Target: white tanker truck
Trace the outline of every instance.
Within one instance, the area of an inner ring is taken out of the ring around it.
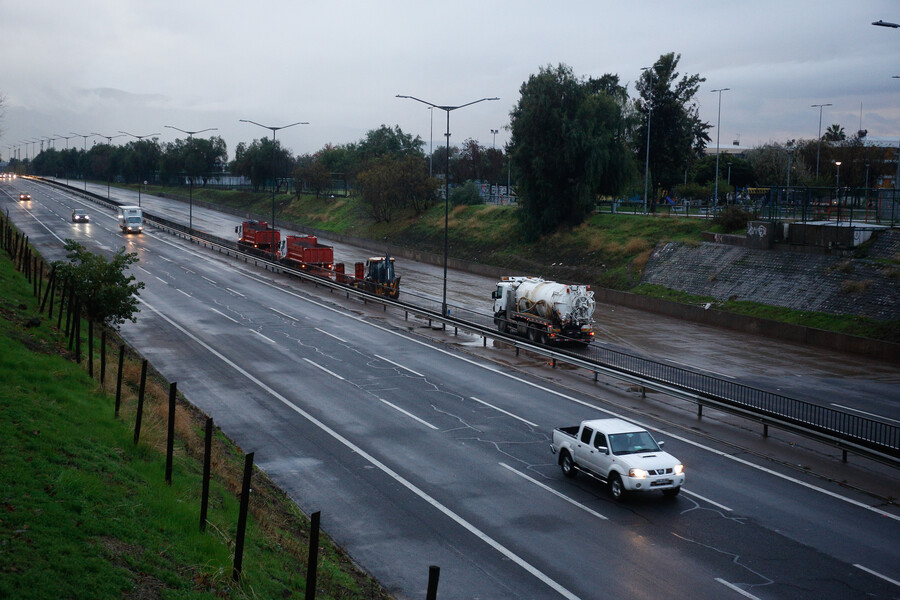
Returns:
[[[595,304],[592,291],[585,285],[570,285],[548,281],[534,277],[502,277],[492,295],[494,302],[494,321],[501,333],[515,332],[539,343],[577,342],[585,345],[589,344],[594,334],[592,327]]]

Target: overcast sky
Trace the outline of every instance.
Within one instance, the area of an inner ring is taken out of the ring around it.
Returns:
[[[113,136],[124,130],[139,136],[157,132],[162,142],[187,137],[165,125],[191,131],[215,127],[227,143],[231,159],[237,144],[270,135],[268,131],[238,120],[248,119],[272,126],[310,122],[277,132],[277,139],[296,154],[313,153],[327,144],[353,143],[381,124],[398,126],[428,143],[443,144],[447,113],[432,115],[426,106],[395,95],[412,95],[440,105],[459,105],[485,97],[500,97],[450,113],[451,144],[474,138],[486,146],[508,142],[509,110],[518,102],[520,85],[542,66],[566,63],[579,77],[617,73],[632,95],[640,70],[667,52],[680,53],[679,73],[706,77],[696,98],[702,119],[716,126],[718,88],[731,88],[721,96],[721,146],[739,139],[744,148],[791,138],[816,138],[820,110],[809,105],[826,103],[821,129],[838,122],[850,135],[861,126],[873,137],[900,140],[900,78],[900,30],[871,26],[878,19],[900,24],[900,4],[896,1],[644,1],[640,2],[568,1],[346,1],[258,0],[254,2],[195,0],[3,0],[1,14],[0,91],[5,97],[0,154],[5,159],[22,140],[76,133]],[[81,148],[86,140],[77,136],[67,143]],[[124,143],[134,138],[120,137],[112,143]],[[62,138],[53,147],[66,148]]]

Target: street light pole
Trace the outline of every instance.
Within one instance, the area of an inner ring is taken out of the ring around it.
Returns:
[[[823,108],[829,106],[833,105],[829,103],[824,104],[816,104],[809,106],[814,108],[817,107],[820,109],[819,120],[819,124],[817,146],[816,173],[816,178],[818,181],[819,173],[819,161],[820,157],[821,137],[822,115]]]
[[[193,176],[187,172],[187,161],[185,164],[185,171],[189,178],[189,234],[192,234],[192,200]],[[164,127],[173,129],[189,135],[189,138],[188,144],[191,151],[193,148],[192,136],[199,133],[218,130],[215,128],[211,128],[195,131],[188,131],[169,125],[165,125]]]
[[[68,143],[68,139],[75,137],[75,135],[65,136],[58,134],[53,134],[59,137],[58,138],[66,140],[66,154],[68,158],[68,149],[69,151]],[[66,181],[66,185],[69,185],[68,170],[66,166],[65,171]],[[64,165],[65,167],[65,161],[63,161]]]
[[[273,231],[272,246],[272,252],[273,260],[276,260],[276,249],[274,241],[275,217],[275,191],[277,178],[276,173],[276,160],[275,133],[279,130],[299,125],[310,124],[307,122],[298,122],[283,126],[271,126],[263,125],[252,120],[240,119],[240,122],[244,122],[253,124],[272,131],[272,174],[273,178],[272,195],[272,222],[271,227]]]
[[[643,213],[647,215],[647,203],[649,175],[649,160],[650,138],[650,131],[652,111],[653,93],[653,76],[654,72],[653,67],[642,67],[641,71],[648,71],[649,83],[650,87],[648,96],[647,123],[647,135],[645,157],[645,177],[644,186]]]
[[[446,123],[446,155],[445,178],[445,212],[444,245],[443,281],[442,302],[442,315],[446,317],[448,313],[447,306],[447,280],[449,240],[448,235],[449,213],[449,169],[450,147],[449,143],[450,139],[450,112],[465,107],[485,101],[492,101],[499,100],[499,97],[483,98],[457,106],[439,105],[411,96],[397,94],[397,98],[411,99],[437,109],[444,110],[447,116]]]
[[[720,139],[721,96],[723,91],[729,91],[731,88],[720,88],[722,89],[711,90],[712,93],[718,93],[718,106],[717,127],[716,125],[717,133],[716,160],[715,187],[714,194],[714,213],[716,211],[718,203],[718,191],[719,169]]]
[[[94,134],[87,135],[79,134],[73,132],[69,132],[73,135],[79,137],[83,137],[83,152],[82,161],[86,160],[86,141],[89,137],[93,137]],[[85,192],[86,190],[86,174],[84,171],[84,165],[82,165],[82,176],[84,187]]]
[[[137,138],[139,142],[148,137],[162,135],[159,132],[140,136],[123,131],[120,131],[120,133],[131,136]],[[139,171],[139,201],[138,206],[141,207],[141,199],[142,177]]]
[[[499,129],[492,129],[490,130],[493,136],[492,146],[492,150],[496,150],[496,134],[499,133]],[[493,194],[493,190],[491,190],[491,196],[492,202],[496,201]],[[499,187],[499,180],[498,182],[498,189]]]
[[[97,133],[93,133],[91,134],[102,138],[106,138],[108,140],[108,144],[111,150],[111,140],[118,137],[122,137],[124,134],[113,136],[107,136]],[[111,177],[111,173],[108,173],[108,181],[107,192],[108,200],[110,200],[110,191]]]

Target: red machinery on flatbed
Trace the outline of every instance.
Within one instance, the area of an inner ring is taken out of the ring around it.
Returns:
[[[282,261],[294,264],[313,273],[328,275],[334,268],[334,258],[333,247],[318,243],[317,237],[313,235],[303,235],[297,236],[289,235],[281,240],[278,249],[278,256]]]
[[[280,243],[280,231],[276,229],[270,228],[268,222],[251,220],[252,221],[244,221],[242,224],[235,227],[235,232],[240,235],[238,242],[239,244],[262,250],[270,251]]]

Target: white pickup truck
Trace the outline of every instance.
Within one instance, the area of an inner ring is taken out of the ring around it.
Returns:
[[[665,442],[657,442],[647,430],[621,419],[612,418],[583,421],[580,425],[553,429],[551,451],[558,456],[558,462],[565,476],[574,477],[579,470],[596,477],[608,485],[611,495],[618,500],[629,492],[661,491],[666,497],[674,497],[679,493],[685,479],[683,465],[674,457],[661,449]]]

